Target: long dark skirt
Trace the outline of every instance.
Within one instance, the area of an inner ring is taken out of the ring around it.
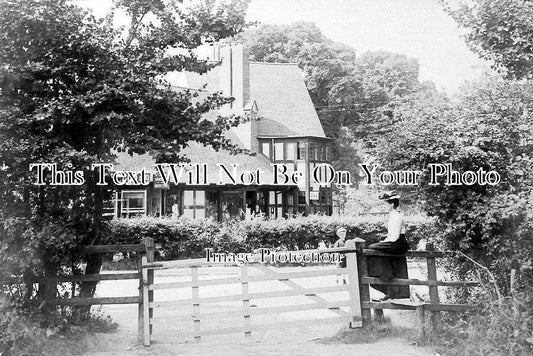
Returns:
[[[367,256],[368,273],[369,277],[376,277],[385,281],[394,278],[408,279],[408,275],[407,262],[405,257],[393,257]],[[400,255],[406,253],[409,249],[409,245],[404,234],[401,234],[398,240],[394,242],[381,242],[370,245],[369,248],[375,250],[390,254]],[[410,298],[409,286],[385,285],[371,285],[373,288],[382,292],[392,299],[403,298]]]

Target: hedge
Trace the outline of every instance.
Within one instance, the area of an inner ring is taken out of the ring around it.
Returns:
[[[147,217],[143,218],[112,220],[105,238],[106,244],[124,244],[139,243],[142,237],[149,237],[154,239],[160,254],[158,258],[168,260],[186,258],[199,258],[205,256],[205,248],[211,248],[219,252],[249,252],[261,248],[282,248],[293,249],[316,248],[322,240],[327,244],[332,244],[336,241],[335,231],[342,226],[348,230],[347,239],[358,237],[365,239],[369,245],[384,238],[386,234],[386,217],[380,216],[346,217],[314,215],[284,220],[267,220],[235,221],[229,224],[224,224],[202,219],[194,220],[183,218],[176,219]],[[435,233],[433,220],[418,216],[407,218],[407,238],[414,250],[420,239]]]

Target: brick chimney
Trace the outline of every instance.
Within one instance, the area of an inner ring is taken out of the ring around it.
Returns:
[[[227,107],[221,110],[221,114],[234,114],[243,117],[252,116],[250,109],[245,111],[245,107],[250,108],[250,68],[248,51],[241,45],[231,45],[219,49],[221,63],[220,74],[220,88],[224,95],[233,97],[234,101]],[[254,151],[258,150],[257,136],[258,134],[258,123],[253,117],[251,120],[241,124],[237,127],[232,129],[246,148]]]

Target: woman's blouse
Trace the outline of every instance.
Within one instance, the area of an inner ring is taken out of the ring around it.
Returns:
[[[403,214],[399,210],[393,209],[390,213],[388,223],[388,233],[387,237],[384,241],[394,242],[399,238],[401,234],[405,234],[405,222]]]

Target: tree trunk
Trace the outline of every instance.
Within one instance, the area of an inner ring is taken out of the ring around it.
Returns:
[[[43,297],[46,302],[45,305],[45,313],[52,314],[56,308],[54,304],[50,303],[52,299],[56,299],[57,295],[57,283],[55,279],[57,275],[58,264],[51,259],[45,255],[43,268],[44,270],[44,275],[45,279],[44,282],[40,283],[40,288],[43,287]]]
[[[96,245],[101,244],[101,231],[102,233],[101,225],[103,221],[102,217],[103,213],[104,194],[102,186],[96,185],[97,179],[97,172],[92,172],[92,179],[88,182],[94,190],[94,212],[92,228],[92,232],[89,245]],[[102,264],[102,254],[89,254],[87,257],[87,263],[85,271],[85,275],[92,274],[99,274]],[[80,289],[80,297],[85,298],[93,297],[95,292],[98,281],[89,281],[87,282],[82,282]],[[79,315],[86,318],[90,315],[90,306],[79,307]]]

